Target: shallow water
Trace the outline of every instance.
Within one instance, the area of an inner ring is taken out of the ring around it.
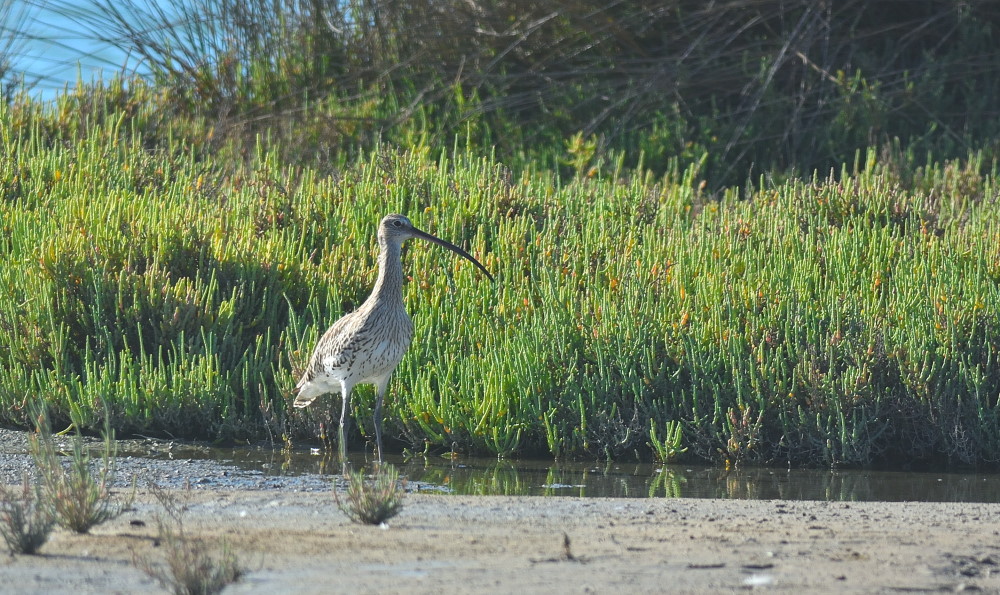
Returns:
[[[683,465],[666,466],[637,463],[604,463],[498,460],[477,458],[416,457],[407,460],[397,456],[388,458],[409,481],[411,490],[472,495],[515,495],[660,498],[664,497],[857,501],[996,502],[1000,502],[1000,474],[897,472],[854,470],[815,470],[752,468],[727,471],[719,467]],[[315,449],[289,452],[267,448],[210,448],[175,444],[168,447],[130,455],[158,459],[191,460],[210,460],[243,471],[230,477],[230,482],[239,483],[239,476],[244,474],[258,484],[261,478],[283,478],[286,485],[294,486],[296,479],[315,481],[318,476],[338,476],[342,465]],[[368,466],[363,453],[351,453],[351,464],[356,468]]]

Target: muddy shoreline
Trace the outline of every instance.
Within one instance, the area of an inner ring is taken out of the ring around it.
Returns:
[[[329,475],[269,476],[206,460],[155,460],[125,456],[119,460],[122,477],[137,475],[139,488],[133,510],[83,536],[58,530],[39,556],[5,557],[0,565],[0,593],[162,593],[167,591],[137,568],[136,559],[162,564],[164,550],[157,538],[157,518],[163,510],[146,486],[151,480],[185,504],[184,523],[188,534],[216,549],[226,542],[248,570],[242,580],[226,589],[225,593],[438,593],[443,591],[548,593],[553,592],[713,593],[752,589],[791,593],[810,592],[860,593],[973,590],[1000,592],[1000,504],[754,500],[463,496],[409,493],[402,513],[383,528],[352,524],[334,505]],[[32,465],[24,450],[24,434],[0,429],[0,476],[10,481]],[[170,448],[152,441],[149,448]]]
[[[703,500],[663,500],[464,496],[413,494],[407,496],[404,511],[384,528],[351,524],[335,506],[328,492],[194,489],[174,493],[187,507],[184,520],[187,533],[217,548],[225,541],[247,568],[247,575],[225,593],[324,593],[557,592],[716,593],[754,588],[787,593],[815,592],[862,593],[965,590],[1000,591],[1000,505]],[[135,509],[83,536],[58,531],[38,556],[8,557],[0,566],[0,580],[6,593],[161,593],[165,590],[135,567],[134,559],[161,563],[165,548],[157,545],[156,516],[160,507],[148,492],[140,489]]]

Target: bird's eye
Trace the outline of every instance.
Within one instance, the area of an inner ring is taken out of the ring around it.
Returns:
[[[402,227],[402,222],[398,220],[394,221],[393,222],[394,227],[398,227],[396,228]]]

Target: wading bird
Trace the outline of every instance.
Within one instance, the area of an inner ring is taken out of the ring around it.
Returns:
[[[346,437],[350,421],[348,413],[352,389],[359,384],[375,384],[377,391],[374,413],[374,422],[378,459],[382,461],[381,422],[381,408],[390,377],[402,358],[412,339],[413,327],[402,300],[403,273],[401,258],[401,245],[410,238],[420,238],[440,245],[471,261],[493,282],[493,278],[481,263],[459,247],[418,229],[404,215],[390,214],[383,218],[378,228],[379,255],[377,280],[371,294],[357,310],[344,316],[334,323],[320,339],[296,388],[295,408],[307,407],[320,395],[341,391],[342,407],[338,437],[341,459],[346,456]]]

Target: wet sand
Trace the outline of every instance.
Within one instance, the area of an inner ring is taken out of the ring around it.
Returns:
[[[211,461],[119,458],[121,476],[139,478],[134,508],[83,536],[58,529],[37,556],[4,556],[0,562],[0,593],[165,593],[165,589],[137,568],[136,559],[162,564],[166,547],[158,540],[157,519],[164,509],[147,487],[151,481],[187,507],[183,517],[186,534],[217,550],[226,542],[247,570],[244,577],[224,593],[430,593],[453,592],[534,593],[715,593],[754,589],[790,593],[884,593],[973,590],[1000,594],[1000,504],[693,499],[631,499],[475,496],[407,493],[402,512],[383,528],[352,524],[334,503],[329,476],[271,477]],[[10,484],[31,468],[23,433],[0,429],[0,480]]]
[[[352,524],[336,507],[330,492],[289,492],[277,490],[209,490],[174,491],[187,506],[184,518],[186,533],[216,547],[225,540],[248,570],[241,581],[228,587],[225,593],[434,593],[447,592],[550,593],[554,592],[713,593],[752,589],[791,593],[812,592],[860,593],[977,590],[1000,593],[1000,504],[869,503],[668,499],[589,499],[550,497],[478,497],[408,494],[403,511],[384,528]],[[0,588],[7,593],[153,593],[166,591],[134,566],[135,558],[161,563],[165,547],[158,544],[155,518],[161,507],[148,491],[139,490],[135,509],[83,536],[58,530],[39,556],[7,557],[0,566]]]

